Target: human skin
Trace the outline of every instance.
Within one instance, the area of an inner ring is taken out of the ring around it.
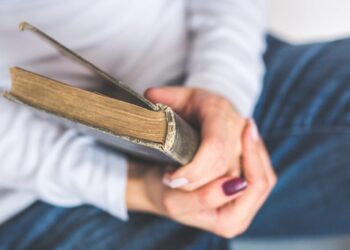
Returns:
[[[196,88],[178,87],[165,87],[161,88],[153,88],[146,91],[145,96],[155,103],[161,103],[171,107],[177,113],[182,117],[200,130],[201,144],[196,154],[191,162],[187,165],[183,166],[173,173],[165,175],[165,183],[172,187],[180,188],[187,191],[193,191],[224,175],[233,175],[239,177],[240,173],[241,137],[246,120],[240,116],[231,103],[225,98],[205,90]]]
[[[249,226],[253,218],[268,196],[276,182],[276,176],[273,170],[268,154],[262,141],[257,132],[254,122],[251,120],[246,122],[241,136],[242,148],[242,174],[246,182],[246,188],[242,188],[235,190],[229,190],[229,193],[225,188],[227,183],[238,181],[237,176],[227,174],[219,177],[193,190],[174,189],[167,186],[162,181],[165,170],[164,166],[159,166],[133,161],[129,161],[129,172],[127,188],[127,203],[129,210],[147,212],[163,216],[183,224],[199,228],[216,234],[223,237],[231,238],[243,233]]]

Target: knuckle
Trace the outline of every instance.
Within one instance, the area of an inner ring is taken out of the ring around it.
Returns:
[[[215,153],[217,155],[221,155],[224,149],[225,142],[225,138],[220,137],[220,136],[213,135],[207,138],[207,142],[210,147],[210,151],[211,150],[213,151],[210,153]]]
[[[213,112],[215,112],[216,109],[214,99],[213,97],[209,97],[209,98],[206,99],[208,100],[203,101],[200,106],[199,111],[201,115],[207,115]]]
[[[226,98],[219,96],[213,95],[215,96],[208,97],[203,105],[203,110],[207,112],[213,111],[217,112],[218,109],[223,110],[232,109],[232,105],[231,104]]]
[[[276,174],[274,173],[273,172],[271,179],[271,183],[272,189],[277,183],[278,179]]]
[[[231,228],[232,229],[220,229],[215,233],[218,234],[220,236],[225,238],[228,239],[232,238],[236,236],[236,230],[235,230]]]
[[[247,220],[240,220],[235,222],[237,223],[228,223],[231,221],[227,220],[221,224],[219,228],[216,228],[215,233],[221,236],[228,239],[236,237],[246,232],[248,229],[250,225],[251,221]]]
[[[277,176],[273,171],[270,175],[269,173],[268,184],[268,193],[272,192],[272,191],[274,188],[277,182]]]
[[[216,234],[220,235],[220,236],[228,239],[233,237],[237,234],[237,230],[236,223],[231,223],[233,222],[229,219],[224,219],[226,220],[222,220],[219,224],[217,224],[215,232]]]
[[[237,236],[242,234],[247,231],[249,227],[249,223],[244,223],[244,225],[243,223],[239,229],[236,234]]]
[[[269,185],[267,181],[265,180],[259,180],[255,182],[254,185],[255,189],[260,193],[264,193],[268,191],[269,189]]]
[[[225,98],[221,97],[217,97],[214,101],[214,105],[216,105],[216,107],[223,108],[227,108],[231,109],[231,103]]]

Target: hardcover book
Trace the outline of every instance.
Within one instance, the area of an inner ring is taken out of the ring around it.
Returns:
[[[170,108],[161,104],[154,104],[119,81],[97,67],[35,27],[23,21],[20,25],[20,30],[29,30],[51,44],[63,54],[91,70],[105,81],[111,84],[118,93],[118,98],[113,98],[104,94],[87,91],[29,71],[18,67],[11,68],[11,88],[9,92],[3,92],[3,96],[12,101],[26,105],[39,111],[77,128],[83,133],[90,134],[98,140],[130,154],[139,157],[157,161],[176,162],[183,165],[191,161],[199,145],[199,135],[193,128]]]

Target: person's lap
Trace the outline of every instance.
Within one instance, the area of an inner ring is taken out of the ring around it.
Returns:
[[[265,56],[267,67],[264,89],[257,105],[254,116],[270,153],[273,164],[279,177],[279,181],[269,199],[257,216],[246,235],[250,237],[257,236],[283,237],[343,233],[350,232],[350,221],[346,220],[350,212],[350,171],[349,167],[350,163],[350,38],[333,42],[308,45],[293,46],[284,44],[270,37],[270,46],[274,47]]]
[[[347,196],[349,189],[350,172],[346,169],[350,162],[350,84],[350,70],[347,66],[350,62],[350,40],[319,44],[298,46],[291,46],[270,38],[266,55],[267,71],[265,78],[263,91],[256,108],[254,116],[271,155],[272,160],[279,177],[279,181],[269,200],[259,213],[248,231],[246,236],[291,236],[328,233],[341,233],[350,232],[350,223],[346,220],[350,210],[350,200]],[[98,209],[88,206],[73,208],[59,208],[38,202],[0,227],[0,249],[202,249],[227,249],[227,241],[208,233],[178,224],[169,220],[151,215],[131,213],[129,222],[124,223]]]
[[[148,250],[159,249],[168,249],[172,250],[185,249],[192,250],[213,249],[226,249],[227,245],[225,241],[211,234],[177,224],[177,223],[155,216],[137,213],[129,213],[130,218],[128,222],[123,222],[96,208],[89,206],[85,206],[74,208],[61,208],[52,206],[41,202],[38,202],[18,216],[13,219],[0,228],[0,249],[93,249],[116,249],[135,250],[144,249]]]

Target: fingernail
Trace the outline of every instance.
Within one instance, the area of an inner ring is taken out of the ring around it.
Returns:
[[[230,180],[229,180],[224,183],[222,187],[224,192],[226,196],[230,196],[239,192],[243,190],[247,187],[247,183],[244,179],[240,178],[235,178]]]
[[[258,130],[258,129],[254,120],[253,119],[249,119],[249,120],[251,127],[251,136],[254,141],[255,141],[259,140],[260,136]]]
[[[164,177],[163,177],[162,181],[164,185],[168,186],[169,188],[170,186],[170,182],[171,182],[168,178]]]
[[[173,180],[170,180],[166,178],[163,178],[163,183],[167,186],[174,189],[175,188],[183,187],[184,186],[188,184],[189,183],[188,179],[187,179],[183,177],[179,178]]]

